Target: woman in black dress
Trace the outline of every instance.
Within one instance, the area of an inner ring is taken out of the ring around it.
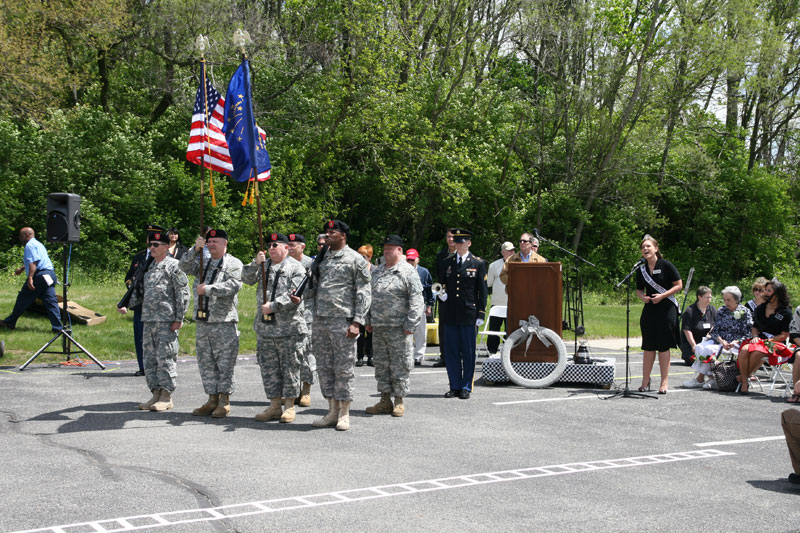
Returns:
[[[642,334],[643,362],[643,379],[639,391],[650,391],[650,376],[655,360],[655,355],[658,351],[661,381],[658,393],[663,395],[667,393],[670,358],[670,348],[677,348],[679,336],[678,327],[678,311],[679,305],[674,295],[682,290],[682,281],[676,267],[661,256],[657,240],[646,234],[641,243],[640,249],[645,262],[640,266],[636,276],[636,295],[644,304],[640,320],[640,326]]]
[[[792,312],[790,305],[790,300],[786,286],[776,279],[766,282],[764,294],[766,301],[757,307],[754,314],[752,331],[753,337],[764,339],[768,338],[775,342],[785,342],[789,335]],[[739,352],[738,359],[741,381],[740,394],[749,394],[749,378],[762,365],[762,359],[768,355],[757,349],[758,344],[751,343],[743,345]]]

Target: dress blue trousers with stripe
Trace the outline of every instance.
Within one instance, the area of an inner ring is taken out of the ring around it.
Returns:
[[[444,354],[446,367],[451,390],[457,391],[462,390],[471,391],[475,368],[476,356],[476,329],[475,325],[461,326],[444,324],[444,331],[445,340],[444,345]]]
[[[141,317],[141,307],[133,310],[133,327],[135,348],[139,370],[144,372],[143,355],[143,323]]]

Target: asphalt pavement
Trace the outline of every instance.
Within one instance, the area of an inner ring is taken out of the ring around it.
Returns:
[[[135,405],[150,398],[142,377],[133,377],[135,362],[109,362],[106,371],[92,364],[72,368],[33,364],[25,371],[0,367],[0,465],[0,531],[34,530],[67,532],[152,530],[169,532],[356,531],[710,531],[800,531],[800,488],[785,481],[791,469],[779,415],[787,407],[780,388],[743,396],[679,387],[692,371],[673,359],[669,393],[648,398],[609,397],[614,391],[592,385],[560,384],[544,389],[527,389],[509,384],[486,385],[479,379],[469,400],[443,398],[448,387],[445,369],[432,368],[434,348],[424,366],[414,368],[405,417],[365,415],[364,408],[378,401],[372,367],[356,368],[357,386],[349,432],[310,426],[328,407],[315,384],[310,408],[299,408],[295,424],[259,423],[252,418],[267,405],[254,355],[240,357],[236,371],[237,385],[229,418],[215,419],[190,415],[205,399],[194,358],[179,361],[175,409],[164,413],[138,411]],[[595,355],[611,355],[617,359],[617,386],[624,386],[624,343],[589,341]],[[641,351],[631,349],[631,389],[641,381]]]

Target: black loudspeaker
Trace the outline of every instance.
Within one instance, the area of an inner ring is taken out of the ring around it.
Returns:
[[[79,195],[68,193],[50,193],[47,198],[47,239],[49,242],[70,243],[75,243],[79,241],[80,235],[80,203],[81,199]]]

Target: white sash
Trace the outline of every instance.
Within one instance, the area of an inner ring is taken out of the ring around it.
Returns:
[[[646,283],[648,283],[654,290],[660,294],[664,294],[667,290],[662,287],[652,279],[647,270],[645,263],[640,266],[640,271]],[[679,303],[676,298],[672,294],[668,298],[676,307],[676,308],[680,309]]]

